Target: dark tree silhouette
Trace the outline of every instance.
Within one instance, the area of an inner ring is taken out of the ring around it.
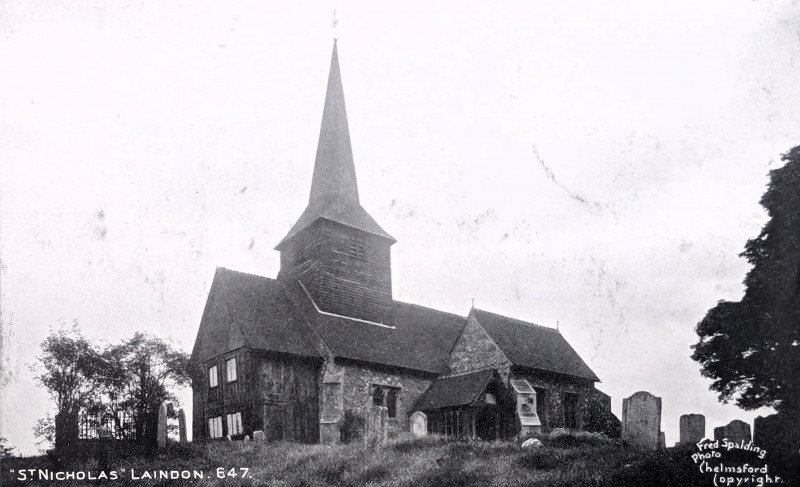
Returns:
[[[779,412],[800,413],[800,305],[800,145],[782,156],[785,165],[770,172],[770,183],[760,202],[770,217],[758,237],[748,241],[742,254],[752,266],[744,281],[746,288],[744,297],[738,302],[721,301],[707,313],[696,329],[700,341],[693,346],[692,358],[701,364],[701,375],[714,379],[711,389],[719,393],[720,400],[724,402],[734,399],[737,405],[748,410],[766,406],[776,408]]]
[[[55,421],[55,445],[57,449],[69,449],[78,437],[77,419],[79,414],[97,394],[100,384],[101,373],[105,366],[105,362],[89,341],[81,334],[76,324],[70,329],[64,329],[51,333],[41,344],[42,354],[33,368],[37,380],[49,391],[55,402],[57,410]]]
[[[172,391],[178,387],[189,385],[190,379],[187,367],[188,363],[188,354],[178,350],[159,338],[138,332],[134,336],[118,345],[110,347],[103,353],[103,358],[109,366],[103,381],[103,405],[113,418],[118,419],[121,410],[133,419],[134,434],[139,442],[146,445],[155,445],[156,421],[160,405],[164,402],[178,404],[178,400]]]

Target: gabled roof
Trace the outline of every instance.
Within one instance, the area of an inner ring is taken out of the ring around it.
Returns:
[[[513,364],[535,369],[573,376],[594,381],[600,380],[557,330],[489,312],[475,309],[473,315]]]
[[[424,393],[416,402],[413,410],[423,411],[449,407],[463,406],[472,404],[486,388],[489,383],[497,375],[493,368],[456,376],[435,379]]]
[[[199,364],[232,350],[242,347],[308,357],[322,357],[310,339],[312,330],[323,341],[334,357],[437,374],[449,374],[449,354],[466,325],[466,317],[394,300],[394,327],[389,327],[316,312],[309,297],[296,286],[259,276],[218,268],[211,287],[191,358],[192,363]],[[473,315],[513,364],[591,380],[599,380],[557,330],[475,309]]]
[[[232,350],[243,347],[310,357],[321,357],[308,338],[308,329],[283,288],[276,280],[217,267],[191,357],[191,362],[197,365]]]

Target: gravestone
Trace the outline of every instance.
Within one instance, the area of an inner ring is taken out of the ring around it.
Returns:
[[[659,432],[659,449],[663,450],[666,449],[665,434],[663,431],[661,432]]]
[[[251,440],[249,435],[245,435],[243,439],[243,442],[246,443],[250,442]]]
[[[179,431],[179,437],[181,443],[185,443],[188,441],[187,439],[186,418],[184,409],[181,408],[178,413]]]
[[[265,433],[261,430],[257,430],[253,432],[253,441],[257,442],[261,442],[266,441],[266,437]]]
[[[226,442],[231,442],[232,440],[231,436],[226,434],[224,438]]]
[[[410,424],[411,432],[414,437],[426,437],[428,432],[427,427],[427,417],[422,411],[417,411],[412,414],[410,418]]]
[[[367,411],[365,425],[364,440],[365,444],[372,446],[378,446],[382,445],[386,442],[388,435],[388,408],[380,406],[370,406]]]
[[[750,425],[740,420],[733,420],[727,425],[715,428],[714,433],[715,440],[721,440],[726,437],[728,441],[737,443],[740,442],[750,442],[752,438]]]
[[[157,432],[157,444],[159,448],[165,448],[167,439],[167,403],[162,403],[159,409],[158,415]]]
[[[640,391],[623,400],[622,438],[642,448],[654,450],[659,448],[661,443],[661,399],[645,391]]]
[[[521,444],[521,448],[526,449],[531,448],[533,449],[540,448],[544,445],[543,444],[539,439],[535,438],[530,438],[526,440]]]
[[[679,444],[695,444],[705,438],[705,416],[702,414],[684,414],[679,419],[680,435]]]

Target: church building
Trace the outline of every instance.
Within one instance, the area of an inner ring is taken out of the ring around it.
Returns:
[[[337,52],[334,44],[308,206],[276,248],[280,253],[280,271],[275,279],[217,268],[191,356],[193,371],[193,433],[195,440],[243,437],[261,429],[267,439],[329,444],[359,438],[375,413],[381,416],[389,437],[410,429],[410,416],[423,412],[428,433],[492,440],[559,428],[606,431],[611,415],[609,397],[593,387],[599,379],[557,330],[474,308],[462,316],[392,299],[391,248],[395,241],[360,204]]]

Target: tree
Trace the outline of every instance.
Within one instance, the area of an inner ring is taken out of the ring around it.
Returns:
[[[4,437],[0,437],[0,458],[6,458],[14,456],[14,451],[15,447],[6,445],[7,439]]]
[[[179,402],[173,391],[176,387],[187,386],[190,382],[187,354],[174,348],[162,339],[138,332],[134,336],[118,345],[110,347],[103,353],[103,358],[108,365],[103,380],[103,398],[106,410],[117,422],[118,429],[125,427],[119,423],[121,413],[133,419],[133,426],[137,440],[144,444],[155,444],[155,422],[161,404],[167,401],[174,404]]]
[[[55,418],[55,442],[57,450],[66,448],[77,440],[78,432],[77,418],[80,412],[97,393],[100,385],[99,379],[106,363],[93,346],[79,331],[76,324],[70,329],[62,329],[50,334],[41,344],[42,354],[33,368],[37,380],[50,392],[58,411]]]
[[[748,410],[766,406],[785,413],[800,413],[800,333],[800,145],[782,156],[785,165],[770,172],[770,183],[760,202],[770,217],[758,237],[748,241],[742,254],[752,266],[744,281],[746,287],[744,296],[740,302],[721,301],[707,313],[696,329],[700,339],[693,347],[692,358],[701,364],[701,374],[712,379],[711,389],[719,393],[720,400],[726,402],[733,398],[738,406]]]

